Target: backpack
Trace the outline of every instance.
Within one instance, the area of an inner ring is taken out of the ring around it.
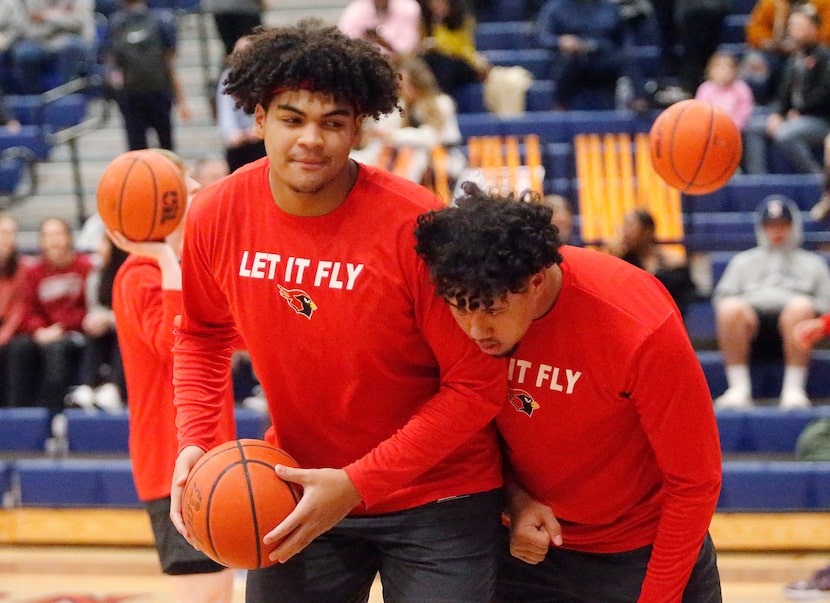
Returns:
[[[165,57],[167,48],[162,32],[162,24],[159,16],[148,11],[140,12],[122,12],[123,18],[115,22],[112,33],[111,50],[113,58],[123,75],[123,90],[127,92],[158,92],[171,90],[172,84]]]
[[[796,443],[796,459],[806,461],[826,461],[830,460],[830,419],[826,418],[814,420],[806,426],[799,436]]]

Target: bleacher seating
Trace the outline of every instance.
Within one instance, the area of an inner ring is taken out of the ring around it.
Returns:
[[[23,459],[12,462],[12,469],[19,479],[19,488],[20,502],[23,506],[60,507],[130,507],[139,505],[132,477],[130,461],[126,459]]]
[[[830,350],[824,349],[816,349],[812,352],[806,389],[808,395],[813,399],[830,399]],[[751,372],[753,394],[754,398],[777,398],[780,392],[783,375],[783,362],[771,362],[753,365]],[[725,371],[721,353],[715,350],[698,350],[697,355],[707,379],[712,397],[719,395],[725,391],[726,387]]]
[[[825,405],[804,409],[795,409],[783,411],[773,406],[760,406],[749,409],[717,409],[716,414],[722,450],[725,454],[731,453],[750,454],[770,453],[793,454],[798,437],[806,426],[814,420],[830,418],[830,406]]]
[[[717,510],[730,512],[741,511],[824,511],[830,508],[830,462],[744,461],[725,461],[723,467],[723,484]]]
[[[43,452],[46,438],[51,435],[50,430],[50,417],[47,408],[0,408],[0,451],[24,453],[29,452]]]

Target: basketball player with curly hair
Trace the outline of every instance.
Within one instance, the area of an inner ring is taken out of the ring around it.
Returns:
[[[496,599],[499,603],[557,601],[716,603],[722,600],[713,544],[707,532],[720,493],[721,454],[710,392],[677,308],[667,291],[652,275],[610,255],[560,244],[548,206],[486,194],[468,182],[455,207],[424,214],[416,227],[417,251],[428,265],[439,295],[446,299],[460,328],[490,357],[509,357],[509,401],[497,418],[506,456],[507,519]]]
[[[268,402],[273,426],[267,437],[294,457],[302,469],[277,466],[279,476],[304,488],[296,509],[263,538],[278,545],[270,557],[280,563],[248,573],[247,602],[364,602],[379,571],[386,601],[484,602],[490,599],[494,583],[501,516],[501,460],[493,420],[505,402],[506,360],[483,357],[457,327],[415,251],[414,226],[418,215],[443,205],[431,192],[418,185],[348,158],[364,121],[397,109],[398,76],[380,53],[368,43],[348,38],[335,29],[306,22],[294,27],[258,31],[244,51],[234,55],[225,88],[245,110],[253,113],[256,132],[263,137],[268,155],[199,192],[187,216],[182,263],[183,314],[174,350],[179,453],[173,479],[171,518],[186,536],[180,510],[182,487],[190,469],[206,450],[220,409],[217,391],[225,381],[234,336],[241,335]]]

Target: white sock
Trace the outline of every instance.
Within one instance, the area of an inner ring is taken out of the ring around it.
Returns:
[[[786,365],[785,367],[782,386],[782,391],[793,388],[804,391],[807,377],[807,368],[798,366]]]
[[[749,393],[751,390],[751,380],[750,376],[749,365],[745,364],[738,365],[734,365],[726,366],[725,369],[728,387],[730,389],[736,389],[743,392]]]

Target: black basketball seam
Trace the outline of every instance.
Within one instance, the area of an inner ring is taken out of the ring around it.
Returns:
[[[262,545],[259,534],[259,530],[258,519],[256,511],[256,505],[254,500],[252,484],[248,464],[253,461],[245,456],[245,444],[237,439],[237,447],[241,457],[248,493],[248,499],[251,505],[251,514],[254,533],[254,537],[256,545],[257,568],[262,568]]]
[[[234,462],[221,471],[216,477],[208,494],[206,502],[205,520],[206,528],[206,532],[209,544],[215,556],[220,559],[224,558],[217,549],[213,541],[211,520],[210,519],[212,512],[212,499],[221,482],[221,478],[238,464]],[[223,564],[227,565],[224,561]]]
[[[120,232],[128,238],[130,237],[125,231],[125,227],[123,219],[124,194],[128,184],[130,175],[136,165],[140,161],[140,157],[136,157],[132,157],[128,169],[121,182],[121,188],[117,200],[117,214]]]
[[[153,198],[155,202],[152,205],[152,219],[149,225],[149,230],[145,236],[140,240],[145,241],[150,240],[152,236],[154,227],[157,220],[159,187],[155,173],[152,166],[141,157],[136,160],[143,162],[147,167],[151,177]]]
[[[686,182],[681,192],[689,192],[691,188],[696,185],[696,178],[700,172],[701,166],[712,141],[712,133],[714,125],[714,109],[710,104],[709,109],[709,117],[708,132],[706,138],[706,142],[699,160],[697,162],[697,166],[696,170],[689,179],[683,177],[675,167],[674,156],[674,141],[677,128],[683,114],[688,109],[684,106],[674,121],[671,140],[671,150],[670,154],[672,169],[674,173],[681,182]]]

